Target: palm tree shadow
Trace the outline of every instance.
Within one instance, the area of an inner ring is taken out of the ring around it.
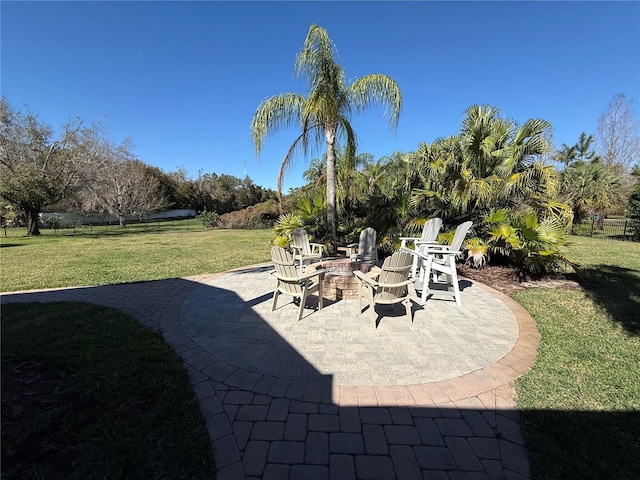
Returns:
[[[614,321],[620,324],[631,335],[640,335],[640,295],[640,271],[622,267],[600,264],[582,270],[580,275],[575,275],[575,280],[579,282],[589,297],[597,304],[606,310]]]

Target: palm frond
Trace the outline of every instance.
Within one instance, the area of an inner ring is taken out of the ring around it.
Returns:
[[[393,79],[385,75],[379,74],[373,74],[359,78],[352,82],[347,89],[346,92],[355,111],[359,112],[373,105],[380,105],[384,107],[384,114],[389,116],[390,127],[395,130],[402,107],[402,96],[398,85]]]
[[[258,107],[253,117],[251,124],[251,131],[258,158],[261,152],[263,142],[267,136],[280,130],[288,128],[300,122],[307,101],[303,95],[292,93],[285,93],[273,96],[263,101]]]

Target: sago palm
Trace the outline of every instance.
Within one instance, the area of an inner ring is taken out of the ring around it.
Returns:
[[[380,104],[389,112],[391,129],[396,127],[402,104],[401,93],[395,81],[386,75],[378,74],[364,76],[347,85],[343,68],[334,61],[335,46],[324,29],[314,24],[309,29],[303,48],[296,58],[294,74],[309,81],[310,86],[308,95],[285,93],[271,97],[263,101],[256,110],[250,126],[258,158],[266,136],[296,124],[301,128],[301,133],[285,154],[278,175],[277,185],[280,196],[284,173],[294,160],[295,154],[300,152],[307,154],[310,144],[318,146],[324,142],[326,146],[327,167],[327,225],[332,245],[336,241],[336,184],[335,153],[336,143],[340,138],[346,157],[352,157],[356,150],[356,137],[349,120],[351,112],[359,112],[375,104]]]

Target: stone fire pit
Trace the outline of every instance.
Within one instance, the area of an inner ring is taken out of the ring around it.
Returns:
[[[359,285],[359,281],[353,274],[354,271],[360,271],[364,273],[373,273],[380,268],[368,262],[353,261],[343,258],[337,258],[335,259],[325,259],[320,262],[311,264],[306,267],[306,272],[312,272],[321,269],[326,269],[323,284],[323,297],[330,300],[351,299],[357,299]]]

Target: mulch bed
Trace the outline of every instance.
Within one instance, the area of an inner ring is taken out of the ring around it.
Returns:
[[[457,267],[458,275],[481,283],[511,296],[517,292],[529,288],[548,288],[581,289],[580,285],[563,274],[559,273],[555,274],[547,274],[540,276],[523,275],[518,269],[512,267],[498,266],[489,266],[479,269],[473,268],[467,265],[459,264]]]

